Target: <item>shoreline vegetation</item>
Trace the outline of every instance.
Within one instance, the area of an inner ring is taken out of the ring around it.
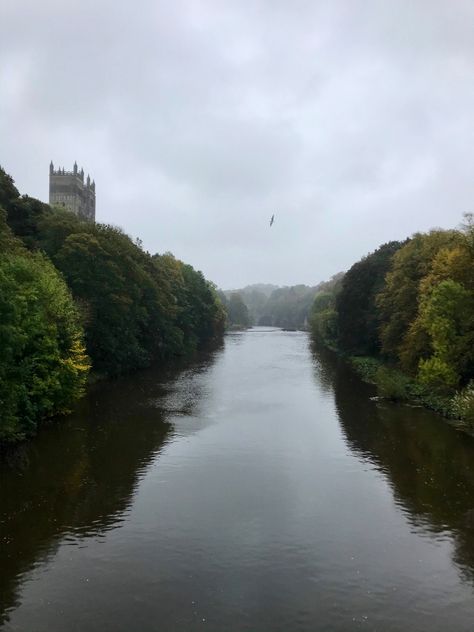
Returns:
[[[226,314],[215,287],[201,273],[169,253],[152,255],[144,250],[140,240],[133,240],[118,227],[85,221],[63,207],[54,207],[19,193],[12,178],[0,168],[0,375],[0,444],[11,444],[33,436],[43,421],[68,412],[90,382],[127,374],[155,363],[191,354],[201,346],[221,338],[225,328]]]
[[[375,384],[379,397],[424,406],[457,421],[455,425],[474,433],[474,218],[466,213],[464,223],[456,230],[435,229],[400,241],[388,242],[353,265],[346,273],[340,273],[312,288],[303,285],[281,288],[263,283],[233,291],[221,292],[199,272],[170,253],[152,255],[144,250],[140,239],[133,240],[118,227],[85,221],[62,207],[54,207],[19,193],[12,178],[0,169],[0,445],[16,443],[33,435],[44,420],[69,412],[89,384],[194,353],[200,346],[219,340],[225,331],[247,330],[254,324],[279,327],[288,331],[309,330],[313,338],[345,359],[365,381]]]
[[[458,428],[474,433],[474,220],[472,214],[465,214],[465,222],[456,230],[434,229],[427,233],[418,233],[402,242],[388,242],[356,263],[343,276],[337,275],[326,284],[326,289],[316,295],[311,311],[310,330],[313,338],[345,359],[365,381],[376,385],[378,396],[396,402],[404,402],[427,407],[452,420]]]

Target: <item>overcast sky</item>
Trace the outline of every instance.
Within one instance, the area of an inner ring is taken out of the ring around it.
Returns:
[[[0,164],[13,176],[20,191],[47,201],[49,161],[71,169],[75,159],[97,181],[97,221],[119,225],[131,236],[140,237],[149,252],[171,251],[226,289],[254,282],[313,285],[346,268],[382,243],[436,226],[455,227],[462,219],[462,213],[474,209],[474,0],[203,0],[60,0],[0,0]],[[268,221],[275,212],[275,223],[271,229]]]

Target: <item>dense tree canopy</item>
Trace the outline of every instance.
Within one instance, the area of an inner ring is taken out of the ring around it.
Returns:
[[[346,352],[358,355],[370,355],[377,354],[380,349],[379,333],[380,323],[379,313],[375,303],[377,294],[383,289],[386,275],[390,268],[393,254],[402,246],[399,242],[390,242],[382,246],[352,266],[344,276],[336,301],[336,308],[338,316],[338,341],[341,348]]]
[[[392,242],[383,246],[354,265],[344,277],[338,291],[327,294],[318,294],[313,305],[312,328],[314,335],[330,345],[348,354],[377,356],[401,368],[404,372],[442,396],[465,386],[474,378],[474,227],[472,215],[467,215],[465,223],[460,230],[433,230],[426,234],[418,233],[404,243]]]
[[[380,336],[383,353],[393,359],[399,359],[404,347],[408,331],[417,314],[420,283],[429,272],[434,258],[442,248],[454,245],[458,237],[457,231],[449,231],[435,230],[425,234],[417,233],[401,248],[394,255],[391,268],[387,274],[385,284],[377,299],[377,304],[379,311],[381,322]]]
[[[303,285],[299,285],[289,287],[279,288],[273,291],[265,304],[262,315],[259,320],[260,325],[274,326],[293,329],[301,329],[305,327],[306,323],[313,300],[316,293],[316,289]]]
[[[263,284],[253,284],[240,289],[223,293],[227,303],[232,293],[238,293],[247,307],[250,325],[258,325],[263,314],[268,300],[274,290],[278,289],[277,286],[269,284]]]
[[[339,336],[338,315],[336,309],[336,305],[337,297],[340,292],[344,278],[343,274],[339,273],[326,283],[321,283],[318,287],[318,291],[312,305],[310,315],[310,322],[311,330],[315,338],[321,341],[327,346],[334,349],[338,346]]]
[[[0,218],[0,241],[2,248],[0,265],[0,441],[21,439],[34,431],[39,420],[59,412],[65,412],[80,395],[83,389],[89,366],[84,347],[80,319],[70,293],[62,277],[48,259],[40,253],[29,253],[8,233],[3,212]]]
[[[0,168],[0,199],[5,210],[0,217],[0,307],[2,348],[9,350],[1,359],[0,376],[3,390],[0,394],[4,412],[0,424],[0,438],[18,438],[32,429],[39,419],[67,409],[80,392],[88,369],[83,340],[94,371],[106,375],[116,375],[149,365],[152,361],[193,351],[200,344],[222,334],[225,323],[225,312],[214,286],[199,272],[169,254],[152,256],[143,250],[139,241],[134,241],[117,227],[86,222],[63,208],[54,208],[26,196],[20,197],[11,178]]]
[[[304,285],[285,287],[279,287],[269,284],[254,284],[238,290],[224,292],[227,308],[232,294],[238,294],[248,310],[248,324],[255,325],[279,327],[293,329],[306,329],[312,304],[314,298],[320,287],[311,287]],[[228,324],[233,324],[231,317]]]
[[[240,293],[235,292],[230,295],[227,308],[228,325],[236,327],[248,327],[250,323],[249,311],[240,294]]]

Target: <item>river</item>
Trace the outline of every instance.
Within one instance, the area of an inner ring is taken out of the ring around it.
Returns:
[[[290,631],[471,632],[474,628],[474,441],[426,410],[371,401],[372,390],[327,352],[312,350],[307,334],[257,329],[227,335],[223,346],[184,367],[149,370],[119,381],[96,385],[69,418],[45,428],[35,440],[6,456],[0,468],[0,629],[4,632],[79,632]]]

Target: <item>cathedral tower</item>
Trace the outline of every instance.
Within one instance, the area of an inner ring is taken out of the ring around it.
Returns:
[[[90,180],[89,174],[85,183],[84,179],[84,172],[82,168],[79,172],[77,164],[75,161],[72,171],[66,171],[62,168],[55,169],[51,160],[49,175],[49,203],[52,205],[60,205],[65,207],[83,219],[95,222],[95,182]]]

